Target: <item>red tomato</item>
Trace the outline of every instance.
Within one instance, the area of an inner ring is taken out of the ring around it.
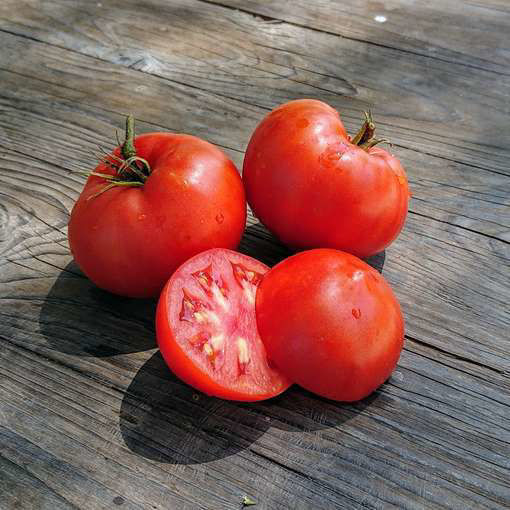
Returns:
[[[336,110],[321,101],[304,99],[289,102],[275,109],[258,126],[249,142],[244,161],[243,178],[249,204],[262,223],[286,244],[298,248],[330,247],[343,250],[361,257],[365,257],[381,251],[395,239],[402,228],[407,212],[409,190],[405,172],[398,160],[383,149],[372,146],[379,141],[373,137],[375,127],[369,115],[358,135],[351,142]]]
[[[109,181],[95,175],[90,176],[71,214],[69,226],[69,241],[75,260],[87,276],[98,286],[117,294],[133,297],[157,296],[175,268],[192,256],[212,247],[236,248],[244,230],[246,218],[246,201],[241,179],[234,165],[220,150],[209,143],[190,135],[162,133],[140,135],[133,141],[138,155],[149,163],[151,170],[145,182],[132,187],[121,184],[101,193]],[[96,168],[97,173],[116,175],[115,170],[103,163]],[[108,161],[116,161],[120,156],[120,149],[116,149]]]
[[[167,364],[177,376],[195,388],[209,395],[231,400],[254,401],[270,398],[284,391],[291,384],[283,376],[268,364],[265,349],[258,334],[255,317],[255,296],[257,287],[268,267],[253,258],[226,249],[213,249],[202,253],[185,262],[171,277],[160,296],[156,317],[156,330],[159,347]]]
[[[366,397],[385,381],[396,366],[403,344],[404,326],[400,306],[390,287],[378,272],[354,256],[332,249],[318,249],[303,252],[285,259],[266,274],[256,294],[256,315],[258,328],[269,357],[288,378],[316,394],[338,401],[355,401]]]

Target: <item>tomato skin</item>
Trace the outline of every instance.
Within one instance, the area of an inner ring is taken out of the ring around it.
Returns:
[[[258,125],[248,145],[243,166],[243,179],[249,204],[260,221],[284,243],[292,247],[303,249],[325,247],[340,249],[361,257],[367,257],[383,250],[397,237],[403,226],[407,212],[409,192],[406,174],[398,160],[383,149],[373,147],[366,150],[351,143],[337,111],[326,104],[316,100],[303,99],[289,102],[275,109]]]
[[[236,248],[244,230],[246,219],[246,201],[241,179],[234,165],[223,152],[209,143],[190,135],[163,133],[139,135],[134,141],[138,156],[149,161],[152,171],[143,187],[117,187],[89,199],[107,185],[101,177],[90,176],[71,214],[68,231],[71,250],[77,263],[83,271],[97,286],[114,293],[130,297],[156,297],[174,270],[188,258],[204,250],[215,247]],[[101,163],[94,171],[111,174],[115,173],[107,166]],[[118,148],[113,154],[120,155]]]
[[[177,336],[178,332],[171,316],[171,310],[176,303],[171,303],[182,295],[175,296],[175,282],[179,280],[183,268],[207,257],[213,258],[219,254],[229,254],[235,258],[251,259],[250,257],[223,249],[212,249],[199,254],[185,262],[171,277],[161,293],[158,303],[156,314],[156,332],[158,345],[165,362],[175,375],[194,388],[208,395],[229,400],[251,402],[263,400],[277,396],[288,388],[291,382],[276,372],[274,368],[270,368],[275,384],[263,391],[258,388],[256,392],[247,386],[237,389],[218,382],[213,376],[202,369],[190,359],[190,355],[178,340]],[[263,272],[267,271],[269,268],[260,262],[252,259]],[[254,302],[251,306],[253,326],[256,328]],[[260,349],[262,349],[264,360],[266,360],[264,347],[256,331]],[[208,262],[201,265],[207,266]]]
[[[356,401],[369,395],[387,379],[395,367],[403,346],[404,324],[400,306],[390,287],[379,273],[361,260],[347,253],[329,249],[317,249],[299,253],[284,260],[267,273],[257,291],[256,302],[257,327],[269,357],[284,375],[306,389],[330,399],[341,401]]]

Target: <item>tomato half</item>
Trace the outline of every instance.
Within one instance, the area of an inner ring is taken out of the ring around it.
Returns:
[[[134,181],[134,186],[126,185],[126,171],[115,186],[105,190],[110,181],[96,174],[116,176],[116,172],[110,165],[123,159],[119,147],[108,158],[108,163],[101,163],[88,179],[82,192],[71,213],[68,232],[71,250],[77,263],[87,276],[98,286],[114,293],[131,297],[144,297],[157,296],[174,270],[191,256],[214,247],[236,248],[244,230],[246,218],[246,203],[242,181],[234,165],[221,150],[207,142],[190,135],[162,133],[140,135],[133,140],[137,156],[150,164],[150,172],[143,183],[135,180],[137,176],[132,172],[127,178]]]
[[[338,401],[356,401],[370,394],[387,379],[395,367],[403,346],[404,324],[399,304],[390,287],[379,273],[367,264],[350,254],[330,249],[318,249],[303,252],[288,258],[278,264],[265,275],[256,295],[256,314],[258,328],[269,357],[290,380],[319,395]]]
[[[304,99],[292,101],[277,108],[262,120],[251,137],[244,160],[243,179],[249,204],[260,221],[284,243],[295,248],[336,248],[365,258],[382,250],[394,240],[402,229],[407,212],[409,192],[406,174],[398,160],[386,151],[374,146],[378,141],[374,136],[375,127],[369,114],[359,133],[351,140],[348,136],[337,111],[321,101]]]
[[[226,249],[212,249],[195,256],[183,264],[171,277],[160,296],[156,317],[156,330],[159,347],[167,364],[178,377],[195,388],[209,395],[231,400],[254,401],[270,398],[284,391],[289,386],[290,382],[268,363],[264,346],[258,334],[255,317],[255,299],[257,287],[268,267],[253,258]]]

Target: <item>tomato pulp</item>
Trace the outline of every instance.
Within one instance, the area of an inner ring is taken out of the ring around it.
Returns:
[[[340,401],[355,401],[366,397],[387,379],[395,367],[403,346],[404,324],[399,304],[390,287],[379,273],[367,264],[350,254],[330,249],[316,249],[294,255],[279,263],[265,275],[256,295],[256,315],[259,332],[269,357],[283,374],[301,386],[321,396]]]
[[[105,190],[110,181],[96,174],[115,176],[116,172],[110,164],[123,160],[120,147],[95,169],[95,175],[90,176],[71,214],[68,231],[71,250],[77,263],[86,275],[99,287],[120,295],[135,297],[157,296],[174,270],[188,258],[204,250],[215,247],[236,248],[241,238],[246,222],[246,201],[241,179],[234,165],[223,152],[209,143],[190,135],[163,133],[152,133],[135,137],[134,142],[137,156],[149,163],[150,171],[145,181],[128,185],[123,181],[109,189]],[[138,177],[133,173],[132,180]]]
[[[358,135],[350,139],[336,110],[321,101],[304,99],[292,101],[275,109],[258,125],[248,145],[243,166],[243,178],[249,204],[260,221],[287,245],[298,248],[336,248],[364,258],[381,251],[397,237],[403,226],[407,212],[409,192],[406,174],[398,160],[388,152],[374,145],[379,142],[374,136],[375,126],[369,114]]]
[[[268,363],[264,346],[258,334],[255,317],[255,297],[257,288],[268,267],[253,258],[226,249],[212,249],[195,256],[183,264],[169,280],[160,297],[156,317],[156,328],[159,347],[167,364],[178,377],[195,388],[209,395],[231,400],[254,401],[270,398],[282,392],[290,385],[289,381]]]

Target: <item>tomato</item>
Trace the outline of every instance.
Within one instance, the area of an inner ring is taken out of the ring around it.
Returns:
[[[166,363],[177,376],[195,388],[209,395],[231,400],[254,401],[270,398],[284,391],[291,384],[281,374],[268,364],[265,349],[258,334],[255,316],[255,301],[256,289],[268,267],[253,258],[225,249],[212,249],[195,256],[183,264],[171,277],[160,296],[156,316],[156,328],[158,344]]]
[[[393,241],[402,229],[407,212],[409,192],[406,174],[398,160],[386,151],[373,145],[381,141],[374,138],[375,127],[369,114],[358,135],[350,140],[337,112],[326,104],[316,100],[303,99],[289,102],[275,109],[258,125],[249,142],[243,165],[243,178],[249,204],[260,221],[284,243],[295,248],[329,247],[343,250],[363,258],[381,251]]]
[[[102,162],[88,179],[82,192],[71,213],[68,232],[71,249],[77,263],[83,271],[96,285],[113,293],[133,297],[157,296],[174,270],[188,258],[204,250],[215,247],[236,248],[244,230],[246,218],[246,201],[241,179],[234,165],[222,151],[205,141],[190,135],[165,133],[151,133],[136,137],[132,154],[137,152],[129,167],[125,165],[124,146],[118,148]],[[123,165],[125,171],[121,174],[118,168]],[[145,175],[139,176],[146,167]]]
[[[266,274],[256,294],[256,316],[258,328],[270,359],[290,380],[319,395],[338,401],[355,401],[366,397],[385,381],[396,366],[403,344],[404,326],[400,306],[390,287],[379,273],[364,262],[349,254],[331,249],[317,249],[299,253],[284,260]]]

